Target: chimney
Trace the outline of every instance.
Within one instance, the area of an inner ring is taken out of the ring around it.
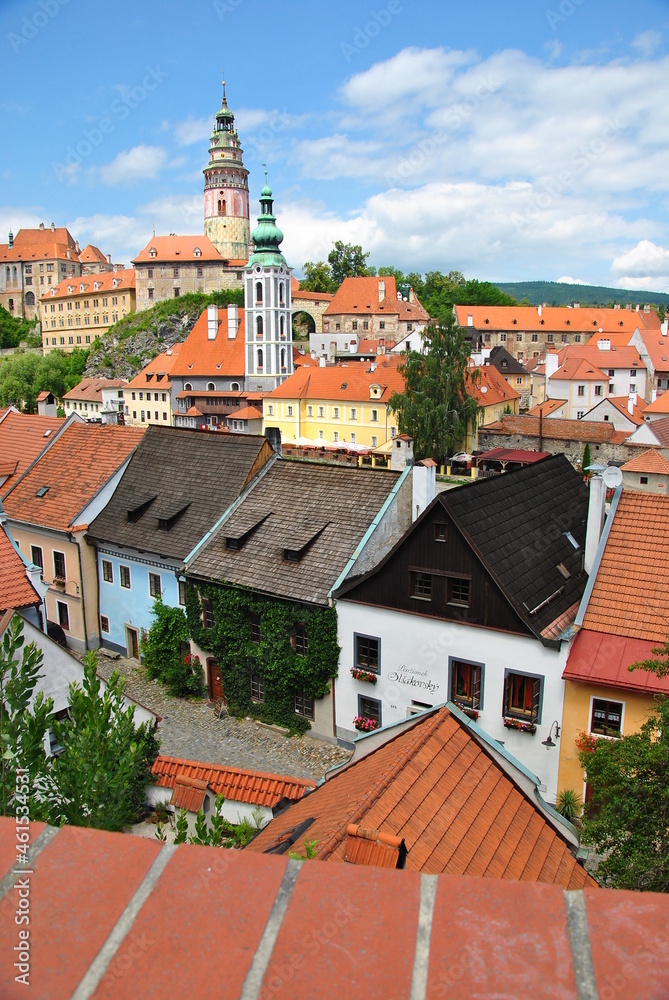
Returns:
[[[107,254],[106,257],[107,263],[112,264],[111,254]]]
[[[55,232],[55,224],[56,223],[52,222],[50,227],[52,232]]]
[[[391,460],[390,465],[391,471],[402,471],[408,466],[413,465],[413,439],[406,435],[395,437],[392,441]]]
[[[415,296],[414,291],[412,286],[410,286],[409,291],[409,302],[412,303],[415,301]]]
[[[539,318],[540,317],[542,316],[542,306],[540,303],[537,308]]]
[[[326,367],[326,358],[324,355],[319,358],[319,366],[322,367]]]
[[[657,389],[653,388],[651,391],[651,403],[655,402],[657,398]]]
[[[603,338],[597,340],[597,344],[598,350],[603,351],[611,351],[611,343],[610,339]]]
[[[75,249],[77,253],[81,253],[80,248],[79,242],[77,239],[75,242]]]
[[[426,459],[413,466],[412,475],[412,521],[416,520],[433,500],[436,494],[436,463],[431,459]]]
[[[208,340],[215,340],[218,329],[218,308],[216,304],[210,304],[207,309],[207,332]]]
[[[8,246],[10,249],[13,248],[13,241],[14,239],[12,230],[10,228],[8,236]]]
[[[633,415],[635,407],[637,403],[637,392],[630,392],[628,398],[628,405],[627,407],[629,415]]]
[[[236,339],[237,332],[239,323],[238,318],[238,306],[235,304],[229,304],[227,308],[228,326],[228,339],[231,340]],[[208,309],[212,309],[211,305]]]
[[[584,564],[585,572],[589,575],[593,567],[604,522],[606,489],[603,479],[600,475],[594,475],[589,481],[589,501],[587,519]]]
[[[382,303],[385,297],[385,282],[383,279],[379,279],[378,286],[378,299],[379,303]]]

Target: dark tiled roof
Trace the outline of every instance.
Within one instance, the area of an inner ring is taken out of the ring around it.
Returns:
[[[462,724],[445,706],[418,719],[415,724],[339,772],[300,802],[295,804],[265,827],[246,849],[262,853],[287,831],[308,818],[314,819],[303,835],[317,842],[317,857],[322,861],[343,862],[348,849],[349,824],[354,823],[380,834],[403,839],[407,850],[405,869],[431,874],[445,873],[553,883],[572,890],[595,884],[573,857],[567,841],[474,738],[467,725]]]
[[[582,569],[588,501],[588,490],[581,477],[563,455],[555,455],[503,475],[439,494],[437,498],[450,513],[520,616],[537,636],[582,595],[586,579]],[[565,533],[569,531],[580,547],[575,549]],[[567,578],[557,569],[561,564],[569,574]]]
[[[89,535],[96,540],[135,548],[183,560],[239,494],[255,472],[274,452],[264,436],[215,433],[150,425],[137,449],[108,505],[89,526]],[[128,520],[128,511],[135,510],[143,504],[149,505],[135,521]]]
[[[267,472],[201,551],[197,553],[186,569],[196,577],[223,581],[289,599],[324,604],[332,587],[397,481],[400,474],[388,471],[345,467],[279,459]],[[226,549],[226,537],[240,538],[256,524],[240,550]],[[283,557],[285,549],[303,550],[299,561],[289,561]]]
[[[159,845],[158,841],[82,828],[49,828],[36,821],[30,825],[32,875],[10,874],[16,867],[16,823],[0,817],[0,851],[4,889],[0,944],[5,960],[0,969],[0,996],[69,999],[81,983],[81,996],[133,1000],[137,997],[187,996],[205,1000],[222,997],[323,998],[358,996],[448,998],[531,996],[568,1000],[580,997],[666,997],[669,992],[669,954],[664,931],[669,921],[669,898],[664,894],[591,889],[566,893],[557,886],[444,875],[431,879],[412,872],[291,860],[211,847]],[[29,989],[14,981],[19,929],[12,919],[19,895],[11,886],[21,877],[30,879],[30,945],[39,942],[39,958],[30,962]]]
[[[528,375],[527,369],[518,361],[501,345],[497,345],[491,350],[488,362],[502,374],[517,374]]]

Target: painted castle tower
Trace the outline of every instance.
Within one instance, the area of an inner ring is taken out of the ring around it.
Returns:
[[[272,209],[273,205],[272,193],[265,174],[265,184],[260,193],[261,212],[251,238],[255,247],[245,270],[245,334],[247,389],[269,391],[283,382],[293,371],[291,316],[291,270],[279,248],[284,236],[276,224]]]
[[[214,130],[210,139],[209,162],[204,169],[204,232],[227,261],[247,261],[249,256],[250,226],[248,179],[248,171],[243,164],[243,152],[234,123],[234,116],[227,104],[224,80],[222,104],[216,115]]]

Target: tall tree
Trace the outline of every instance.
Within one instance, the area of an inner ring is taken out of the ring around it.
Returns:
[[[376,273],[374,268],[366,264],[370,254],[364,251],[360,245],[345,244],[341,241],[336,241],[328,256],[328,262],[330,266],[332,278],[338,287],[346,277],[356,277],[373,275]]]
[[[303,264],[304,278],[300,280],[300,290],[327,293],[335,293],[337,286],[333,280],[330,265],[322,261],[313,262],[308,261]]]
[[[425,354],[409,351],[399,370],[405,379],[405,393],[394,393],[389,400],[389,406],[397,416],[400,433],[410,434],[414,441],[414,453],[417,459],[432,457],[439,465],[463,445],[468,428],[475,426],[480,407],[468,391],[478,372],[469,369],[469,348],[465,331],[456,324],[455,318],[451,313],[438,325],[428,327],[425,335],[428,346]]]

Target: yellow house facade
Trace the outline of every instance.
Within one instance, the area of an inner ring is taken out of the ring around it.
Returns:
[[[43,355],[57,349],[70,354],[75,348],[88,349],[98,335],[107,331],[108,327],[136,309],[135,288],[135,274],[133,269],[124,269],[111,272],[69,277],[63,280],[40,299]]]

